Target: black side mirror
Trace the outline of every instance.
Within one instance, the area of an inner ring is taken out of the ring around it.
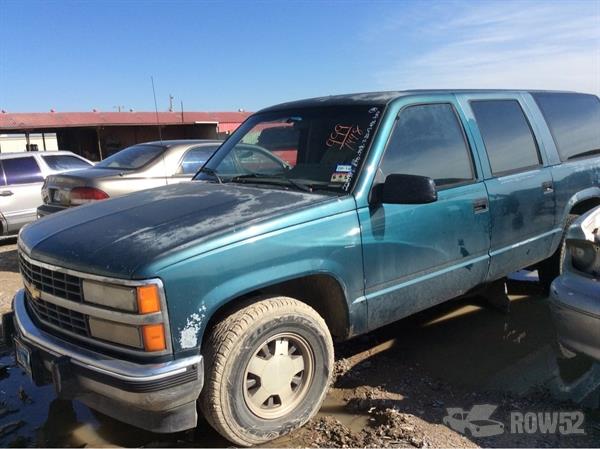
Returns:
[[[376,196],[380,203],[395,204],[424,204],[437,201],[437,192],[434,180],[428,177],[415,175],[399,174],[391,174],[386,177],[384,184],[377,186],[380,189]]]

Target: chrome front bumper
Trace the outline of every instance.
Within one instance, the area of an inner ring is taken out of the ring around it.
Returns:
[[[197,422],[196,402],[203,385],[203,357],[199,355],[158,363],[140,364],[104,355],[71,343],[47,333],[37,327],[30,317],[26,308],[24,292],[20,290],[14,298],[14,325],[17,339],[32,352],[37,369],[33,379],[39,383],[42,377],[54,383],[58,396],[67,399],[77,399],[94,409],[135,426],[156,432],[175,432],[195,427]]]

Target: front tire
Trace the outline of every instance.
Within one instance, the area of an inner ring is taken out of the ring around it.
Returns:
[[[204,347],[207,371],[205,384],[200,399],[201,411],[211,426],[227,439],[237,445],[246,446],[263,443],[288,433],[304,424],[317,413],[324,399],[331,381],[334,362],[332,338],[322,317],[313,309],[304,303],[288,297],[273,297],[260,300],[244,307],[214,325]]]

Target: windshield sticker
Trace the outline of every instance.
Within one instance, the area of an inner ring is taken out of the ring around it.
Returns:
[[[369,139],[374,129],[381,114],[379,107],[371,107],[368,112],[371,117],[369,124],[364,133],[356,152],[356,155],[351,163],[351,171],[347,175],[347,179],[342,187],[343,191],[348,191],[350,188],[352,180],[360,164]]]
[[[351,172],[352,170],[352,166],[350,165],[344,165],[338,164],[336,168],[336,172]]]
[[[333,183],[344,183],[348,182],[349,177],[351,173],[345,172],[336,172],[332,174],[330,182]]]
[[[338,124],[334,126],[334,131],[330,135],[326,142],[326,146],[332,148],[338,148],[340,151],[346,148],[356,152],[355,145],[363,134],[363,131],[357,126],[359,125],[351,126]]]

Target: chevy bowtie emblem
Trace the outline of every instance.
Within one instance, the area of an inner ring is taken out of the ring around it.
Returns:
[[[35,287],[29,284],[28,283],[27,288],[29,293],[31,297],[31,298],[36,300],[41,298],[41,291]]]

